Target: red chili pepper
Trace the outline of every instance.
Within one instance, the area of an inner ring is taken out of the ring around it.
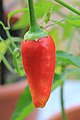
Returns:
[[[30,30],[25,34],[24,39],[21,44],[21,48],[22,58],[24,70],[25,70],[28,81],[29,87],[30,87],[30,91],[32,96],[32,100],[36,108],[37,107],[44,107],[49,97],[51,89],[53,77],[54,75],[54,71],[56,59],[55,50],[55,45],[53,39],[37,25],[37,23],[35,19],[33,6],[33,2],[32,0],[28,0],[29,4],[30,18]]]
[[[49,97],[51,89],[53,77],[54,76],[55,60],[55,45],[53,39],[49,36],[47,37],[40,38],[38,41],[33,40],[29,41],[22,41],[21,48],[23,64],[27,77],[30,89],[32,95],[32,99],[33,101],[35,106],[38,107],[44,107],[44,106],[46,103]]]

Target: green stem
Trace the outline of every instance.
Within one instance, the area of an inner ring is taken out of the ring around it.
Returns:
[[[80,15],[80,11],[76,9],[72,6],[66,3],[61,0],[53,0],[55,1],[67,8],[73,12],[79,15]]]
[[[66,20],[64,19],[62,20],[60,20],[53,23],[46,26],[43,27],[45,28],[52,27],[52,26],[62,22]],[[53,22],[53,21],[52,20],[52,22]]]
[[[16,46],[12,39],[11,38],[9,31],[10,28],[9,22],[9,21],[8,19],[8,24],[9,26],[7,27],[6,28],[2,21],[0,21],[0,26],[1,24],[4,29],[7,35],[7,36],[10,40],[13,47],[16,48]]]
[[[64,104],[63,91],[63,85],[62,83],[60,91],[61,103],[62,115],[62,120],[67,120],[66,114],[65,113]]]
[[[27,32],[26,33],[24,36],[24,40],[36,40],[36,41],[41,38],[44,37],[48,36],[48,33],[47,32],[42,30],[38,25],[35,17],[33,4],[33,0],[28,0],[29,6],[30,20],[30,30]]]
[[[15,73],[16,73],[14,69],[12,67],[8,62],[4,56],[2,57],[4,58],[2,58],[5,65],[8,69],[10,72]]]
[[[8,30],[6,30],[6,33],[9,39],[10,40],[13,47],[16,48],[16,46],[12,39]]]
[[[13,52],[10,46],[8,45],[7,44],[1,36],[0,35],[0,39],[3,43],[4,41],[4,43],[7,47],[13,56]]]
[[[29,6],[30,19],[30,31],[34,32],[35,31],[39,29],[40,29],[36,21],[35,14],[34,13],[33,0],[28,0]]]

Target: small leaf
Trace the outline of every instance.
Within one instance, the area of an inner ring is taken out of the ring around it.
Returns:
[[[66,52],[62,51],[57,51],[56,54],[57,61],[62,61],[60,62],[65,63],[77,66],[78,67],[80,67],[80,57],[76,56]]]
[[[20,98],[15,111],[12,116],[11,120],[22,120],[27,116],[33,111],[34,107],[32,103],[31,95],[30,94],[29,88],[28,85],[22,94]]]
[[[45,16],[44,20],[46,24],[49,22],[50,18],[50,12],[47,12]]]
[[[72,25],[76,27],[80,27],[80,16],[76,16],[71,18],[69,20],[69,17],[66,21],[67,23]]]
[[[44,18],[44,22],[47,24],[49,22],[51,14],[52,8],[53,7],[50,7],[45,14],[43,18]]]

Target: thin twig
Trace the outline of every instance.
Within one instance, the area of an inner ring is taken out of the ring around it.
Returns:
[[[43,28],[47,28],[57,24],[62,22],[66,20],[64,19],[62,20],[56,21],[56,22],[43,27]]]
[[[64,103],[63,92],[63,85],[65,84],[61,84],[60,92],[61,102],[62,115],[62,120],[67,120],[67,119],[64,107]]]

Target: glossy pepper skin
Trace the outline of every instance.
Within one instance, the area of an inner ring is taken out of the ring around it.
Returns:
[[[50,95],[51,89],[54,73],[55,64],[56,60],[55,53],[56,49],[55,51],[55,44],[52,38],[48,35],[49,36],[41,38],[37,41],[33,40],[27,41],[29,40],[24,41],[24,40],[22,41],[21,46],[22,59],[24,70],[25,70],[28,81],[28,82],[30,89],[31,94],[33,103],[34,103],[35,107],[40,107],[40,108],[44,107]]]

